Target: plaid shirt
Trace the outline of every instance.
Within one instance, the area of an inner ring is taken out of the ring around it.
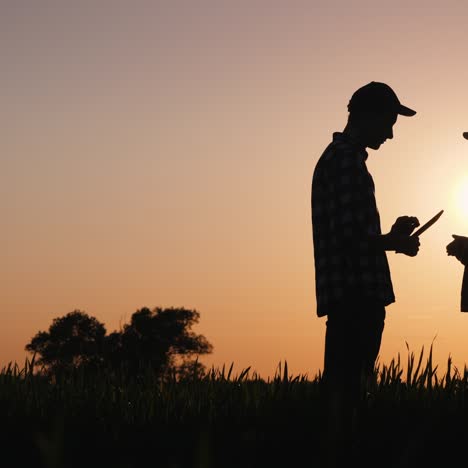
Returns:
[[[344,133],[334,132],[332,141],[322,154],[314,170],[312,181],[311,200],[317,308],[318,317],[327,315],[330,308],[352,296],[360,298],[374,298],[385,306],[395,301],[389,267],[385,251],[372,248],[368,242],[369,237],[381,234],[380,218],[376,204],[374,182],[366,167],[367,151]]]

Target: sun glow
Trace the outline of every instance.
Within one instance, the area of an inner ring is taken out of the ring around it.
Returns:
[[[464,178],[466,179],[461,180],[456,189],[455,194],[455,198],[457,210],[460,216],[466,219],[468,216],[468,178]]]

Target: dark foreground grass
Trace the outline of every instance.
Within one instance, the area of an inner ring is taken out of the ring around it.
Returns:
[[[126,468],[146,467],[177,468],[322,467],[323,416],[320,389],[320,375],[311,380],[304,375],[290,376],[286,364],[278,366],[277,376],[265,381],[246,369],[235,376],[231,369],[211,370],[206,376],[182,381],[171,379],[161,382],[149,372],[136,378],[104,372],[94,373],[78,371],[53,383],[32,371],[32,363],[27,361],[23,368],[11,364],[0,372],[0,434],[1,466],[49,468],[101,467]],[[355,450],[357,463],[363,466],[388,467],[419,467],[468,466],[468,409],[465,401],[468,396],[468,373],[453,370],[450,359],[442,376],[432,366],[432,348],[426,357],[423,349],[417,358],[410,352],[404,370],[399,358],[377,368],[377,378],[364,397],[362,418],[356,432]]]

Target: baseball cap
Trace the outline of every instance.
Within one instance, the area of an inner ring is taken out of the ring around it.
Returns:
[[[389,85],[380,82],[372,81],[355,91],[350,100],[348,106],[349,112],[358,111],[392,112],[405,116],[414,116],[417,112],[401,103],[393,89]]]

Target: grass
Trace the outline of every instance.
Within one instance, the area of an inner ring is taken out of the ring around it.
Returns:
[[[273,379],[262,379],[248,368],[234,374],[233,366],[210,370],[205,376],[179,381],[172,377],[163,382],[150,372],[135,378],[103,372],[93,374],[78,370],[72,374],[52,382],[34,370],[34,362],[26,360],[23,367],[11,363],[0,371],[1,454],[4,461],[11,457],[11,466],[44,468],[111,467],[209,468],[297,466],[321,466],[321,450],[323,435],[323,418],[320,391],[320,374],[311,379],[304,375],[290,376],[286,362],[280,363]],[[456,462],[458,452],[468,441],[468,371],[453,368],[450,357],[443,375],[432,364],[432,345],[426,356],[423,348],[417,356],[408,350],[405,369],[399,356],[386,365],[376,365],[376,378],[365,397],[363,419],[357,435],[360,450],[382,467],[444,466]]]

